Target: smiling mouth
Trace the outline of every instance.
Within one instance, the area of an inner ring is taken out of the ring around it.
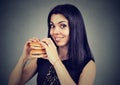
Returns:
[[[55,37],[55,41],[59,41],[65,37]]]

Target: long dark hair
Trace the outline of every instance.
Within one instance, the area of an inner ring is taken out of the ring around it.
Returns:
[[[58,5],[51,10],[48,16],[48,38],[49,36],[52,40],[52,38],[50,34],[50,22],[52,14],[62,14],[68,21],[68,22],[70,29],[70,33],[69,35],[70,37],[68,49],[68,55],[70,59],[75,63],[73,64],[78,64],[76,65],[83,63],[86,58],[91,58],[94,62],[93,56],[90,49],[87,38],[85,27],[83,19],[81,14],[79,10],[74,6],[70,4],[66,4],[62,5]]]

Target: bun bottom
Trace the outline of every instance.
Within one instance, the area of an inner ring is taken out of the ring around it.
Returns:
[[[30,52],[31,56],[33,54],[45,54],[46,53],[45,49],[32,49]]]

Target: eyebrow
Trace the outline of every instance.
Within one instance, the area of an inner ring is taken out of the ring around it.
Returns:
[[[59,22],[57,23],[59,24],[63,22],[67,22],[65,21],[61,21]]]
[[[62,21],[58,22],[58,24],[63,23],[61,22],[65,22],[68,23],[66,21]],[[50,23],[53,23],[51,20]]]

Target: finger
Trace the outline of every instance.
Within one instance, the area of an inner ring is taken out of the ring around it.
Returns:
[[[54,43],[51,38],[48,38],[52,45],[52,46],[56,47]]]
[[[33,39],[38,42],[40,41],[40,39],[36,37],[33,38]]]
[[[40,42],[44,47],[47,51],[48,48],[48,45],[43,41],[41,42]]]
[[[31,45],[29,44],[35,41],[33,39],[29,39],[26,43],[27,45]]]
[[[51,44],[51,40],[50,42],[49,38],[45,38],[41,41],[43,42],[48,46],[52,45]]]

